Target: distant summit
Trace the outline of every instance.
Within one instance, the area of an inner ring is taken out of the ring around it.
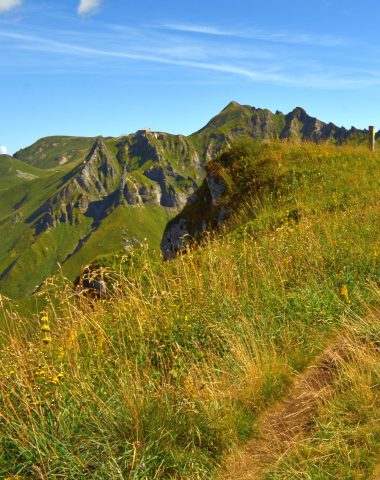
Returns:
[[[366,141],[367,130],[360,130],[353,127],[349,130],[331,123],[326,123],[311,116],[301,107],[294,108],[291,112],[284,114],[278,110],[274,113],[267,109],[256,108],[248,105],[241,105],[235,101],[231,101],[221,112],[210,120],[207,125],[193,135],[201,136],[202,138],[215,139],[219,136],[224,140],[239,136],[248,136],[259,139],[296,139],[317,142],[329,141],[339,144],[352,140],[356,142]]]

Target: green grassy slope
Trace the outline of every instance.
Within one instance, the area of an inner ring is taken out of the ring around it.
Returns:
[[[222,209],[226,218],[233,216],[246,207],[246,197],[256,190],[256,197],[262,192],[275,187],[280,191],[276,193],[282,201],[278,203],[276,212],[271,210],[268,216],[273,225],[283,222],[286,215],[299,221],[303,215],[319,210],[323,205],[328,216],[329,212],[346,210],[345,199],[349,198],[351,203],[363,196],[364,192],[357,192],[365,176],[369,204],[373,203],[372,194],[377,201],[378,183],[379,153],[372,154],[363,147],[349,146],[338,148],[332,145],[317,146],[311,143],[305,143],[301,145],[273,142],[265,145],[247,139],[235,143],[233,149],[221,154],[206,166],[207,178],[212,178],[214,182],[220,182],[224,191],[219,201],[213,203],[207,180],[195,195],[197,200],[183,209],[167,226],[167,230],[182,219],[186,221],[189,233],[198,238],[205,221],[212,227],[216,226]],[[263,214],[265,205],[261,205],[262,217],[256,228],[262,229]],[[254,229],[256,220],[250,220],[249,228]],[[285,191],[294,188],[289,197]]]
[[[193,136],[203,137],[213,134],[223,134],[228,135],[232,132],[241,134],[242,135],[248,135],[252,133],[252,120],[255,118],[261,118],[263,121],[271,119],[273,115],[268,109],[256,109],[247,105],[241,105],[236,102],[231,102],[216,116],[209,121],[202,129],[193,134]],[[285,124],[284,115],[280,114],[277,123],[275,124],[276,130],[273,132],[273,136],[279,136]],[[272,132],[267,133],[272,134]]]
[[[125,243],[125,239],[142,243],[147,242],[155,256],[159,256],[160,244],[163,231],[168,220],[173,216],[173,212],[158,206],[149,206],[145,207],[138,206],[127,209],[119,207],[111,213],[91,236],[85,245],[79,252],[64,263],[63,269],[63,273],[73,280],[78,274],[80,268],[91,263],[99,255],[99,251],[103,255],[114,253],[122,249]]]
[[[17,155],[29,164],[7,156],[0,165],[4,188],[0,190],[0,233],[3,237],[0,247],[0,288],[3,294],[15,298],[28,297],[46,277],[57,271],[58,265],[64,266],[63,272],[73,279],[78,275],[82,266],[100,255],[118,251],[123,248],[124,238],[129,236],[142,243],[145,239],[158,254],[160,239],[166,223],[178,210],[175,204],[159,203],[161,193],[166,192],[167,202],[175,196],[186,199],[189,189],[194,189],[202,177],[201,167],[192,159],[198,155],[190,143],[178,136],[163,134],[158,138],[151,134],[148,138],[142,135],[133,135],[112,139],[98,139],[85,150],[91,139],[53,138],[44,139]],[[147,203],[130,204],[124,198],[123,187],[125,183],[138,203],[139,190],[143,188]],[[69,162],[57,166],[55,160],[67,147],[72,154]],[[38,169],[28,163],[40,165],[43,169]]]
[[[32,145],[18,151],[14,156],[24,162],[39,168],[53,168],[57,166],[81,160],[95,141],[95,138],[74,137],[62,136],[43,137]]]
[[[0,476],[35,477],[85,479],[124,478],[147,479],[216,479],[228,453],[256,434],[258,416],[286,393],[298,372],[302,372],[328,344],[338,339],[347,351],[325,400],[311,420],[308,435],[275,465],[266,478],[273,480],[296,478],[326,480],[330,478],[369,478],[380,452],[379,412],[379,318],[367,317],[368,309],[379,306],[379,274],[380,156],[361,148],[275,142],[253,150],[240,163],[235,154],[215,160],[213,170],[229,182],[221,203],[232,210],[228,221],[222,228],[186,254],[166,263],[154,262],[144,249],[134,254],[135,268],[130,268],[127,278],[116,271],[114,288],[109,297],[95,302],[83,296],[74,297],[71,286],[50,286],[43,311],[24,317],[11,312],[4,301],[3,308],[11,333],[2,338],[8,346],[0,353],[0,410]],[[281,176],[275,191],[263,182],[259,192],[256,187],[257,170],[265,158],[280,167]]]
[[[76,234],[74,228],[66,228],[66,235],[62,235],[64,229],[45,233],[47,234],[40,237],[35,237],[35,229],[32,222],[28,220],[49,197],[55,194],[62,184],[62,179],[68,172],[67,166],[56,170],[46,171],[41,176],[30,181],[26,181],[0,192],[0,233],[2,240],[0,244],[0,271],[1,275],[0,284],[3,293],[16,297],[31,293],[40,282],[55,269],[55,262],[63,259],[76,245]],[[12,268],[14,261],[16,265]],[[57,250],[62,253],[58,254]]]
[[[33,167],[26,164],[25,163],[7,155],[0,155],[0,191],[7,189],[20,184],[25,183],[25,181],[30,181],[45,175],[44,171]]]

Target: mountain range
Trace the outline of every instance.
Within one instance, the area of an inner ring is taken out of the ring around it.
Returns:
[[[34,144],[15,153],[13,157],[6,155],[0,155],[0,292],[12,298],[22,298],[31,295],[48,276],[60,270],[71,280],[78,275],[82,266],[90,262],[98,255],[118,251],[132,244],[146,241],[158,255],[165,226],[185,207],[196,201],[198,189],[204,181],[206,164],[236,139],[242,137],[249,137],[260,140],[287,139],[295,141],[329,142],[338,144],[349,143],[363,143],[367,141],[368,131],[354,128],[348,129],[324,122],[310,116],[299,106],[287,114],[238,104],[232,101],[200,130],[188,136],[157,132],[144,129],[132,134],[114,138],[101,136],[92,138],[55,136],[41,139]]]

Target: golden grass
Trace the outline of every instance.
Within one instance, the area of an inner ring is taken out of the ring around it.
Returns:
[[[378,300],[376,288],[368,287],[379,280],[379,200],[374,193],[374,172],[380,170],[379,164],[360,149],[339,150],[334,147],[275,145],[276,154],[297,179],[297,187],[277,199],[265,198],[248,204],[232,222],[229,232],[209,239],[203,246],[165,264],[152,261],[146,251],[136,252],[138,267],[129,269],[127,278],[121,271],[111,273],[113,288],[108,298],[96,302],[74,292],[70,285],[57,278],[41,293],[45,306],[34,315],[24,316],[3,299],[3,308],[7,321],[3,329],[4,348],[1,353],[0,376],[0,477],[95,479],[209,479],[227,453],[253,434],[256,418],[286,392],[296,373],[302,371],[325,346],[350,312],[364,314],[367,304],[376,305]],[[364,405],[371,400],[367,357],[360,357],[366,373],[348,382],[351,387],[357,378]],[[288,213],[295,209],[301,214],[297,221]],[[372,460],[369,455],[367,463],[369,470]]]

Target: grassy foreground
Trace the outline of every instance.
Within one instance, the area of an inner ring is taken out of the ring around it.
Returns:
[[[237,169],[236,158],[221,165],[229,186],[226,199],[239,206],[227,230],[205,240],[203,245],[166,264],[153,261],[145,248],[135,252],[127,267],[109,272],[114,284],[109,298],[95,302],[75,293],[60,278],[45,288],[45,308],[38,315],[22,316],[7,298],[0,301],[7,320],[3,327],[0,372],[0,478],[21,479],[212,479],[228,453],[255,433],[255,418],[285,394],[296,373],[305,369],[333,337],[345,337],[349,356],[336,381],[333,394],[318,415],[310,437],[268,473],[268,479],[291,479],[366,478],[374,468],[379,450],[380,431],[379,424],[379,319],[361,320],[379,304],[380,257],[379,198],[380,157],[359,148],[272,143],[258,148],[241,163],[245,170]],[[250,188],[258,159],[273,159],[284,174],[284,184],[276,194],[263,190],[258,198]]]

